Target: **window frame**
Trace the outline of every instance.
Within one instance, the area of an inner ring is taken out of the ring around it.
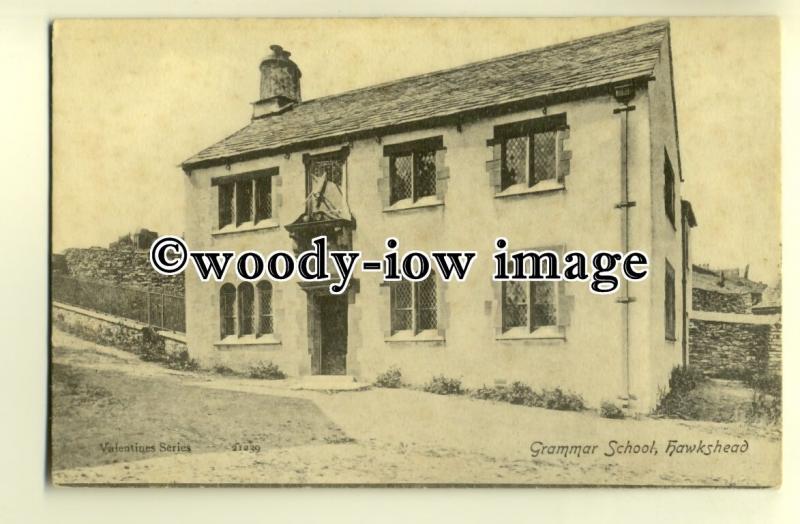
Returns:
[[[499,160],[500,168],[498,186],[498,195],[553,189],[563,189],[564,185],[563,179],[560,175],[562,158],[561,143],[564,131],[568,129],[566,113],[560,113],[531,119],[495,126],[493,138],[487,141],[488,145],[499,146],[500,150]],[[553,177],[536,181],[534,165],[535,136],[553,132]],[[525,139],[524,181],[507,184],[508,141],[521,138]]]
[[[305,208],[307,215],[318,210],[312,209],[312,203],[310,197],[313,190],[312,173],[315,163],[322,162],[338,162],[341,167],[341,185],[339,186],[342,197],[342,209],[337,209],[340,213],[349,215],[348,186],[348,159],[350,150],[350,146],[344,146],[339,149],[327,152],[313,154],[305,153],[302,158],[305,169]]]
[[[675,202],[676,198],[675,185],[675,177],[674,170],[667,151],[665,149],[664,156],[664,165],[663,169],[664,185],[664,204],[667,217],[674,228],[675,226]]]
[[[220,315],[220,339],[223,340],[232,336],[236,337],[238,333],[237,304],[237,288],[231,283],[225,283],[220,288],[219,293]],[[229,333],[226,327],[229,318],[231,322],[231,329]],[[229,302],[222,303],[227,296]],[[228,307],[231,312],[228,314]]]
[[[549,332],[560,327],[559,321],[561,312],[560,309],[559,293],[558,286],[561,282],[553,280],[543,280],[515,281],[507,280],[501,282],[501,329],[504,336],[517,334],[532,335],[538,332]],[[510,284],[516,284],[521,285],[525,288],[526,323],[523,325],[506,327],[506,306],[507,286]],[[552,292],[554,312],[554,323],[537,325],[535,319],[534,287],[538,285],[551,285],[553,288]]]
[[[426,201],[439,201],[438,176],[439,168],[437,158],[437,152],[444,149],[443,135],[386,145],[383,149],[383,156],[388,158],[389,165],[388,190],[390,207],[416,204]],[[396,162],[399,157],[411,156],[410,196],[395,199],[393,188],[397,174],[396,169]],[[432,155],[433,166],[432,177],[433,193],[424,195],[420,195],[418,191],[420,166],[423,155]]]
[[[664,305],[665,339],[672,342],[676,341],[676,289],[675,272],[673,267],[668,260],[665,259],[664,299]]]
[[[278,167],[269,169],[213,178],[210,184],[218,189],[216,198],[217,214],[216,231],[244,229],[273,223],[275,214],[273,177],[278,175]],[[245,192],[244,187],[249,184],[249,217],[241,217],[241,195]],[[267,198],[262,198],[259,192],[260,184],[264,184],[266,179]],[[228,209],[229,220],[223,223],[223,209]],[[229,199],[223,206],[223,197],[225,191],[230,193]]]
[[[237,286],[229,282],[224,283],[219,289],[219,301],[220,341],[223,343],[241,339],[252,339],[258,341],[265,337],[273,337],[275,332],[274,289],[270,281],[263,280],[254,285],[250,282],[242,282]],[[243,324],[245,318],[243,309],[244,305],[242,297],[248,286],[252,292],[252,312],[250,316],[251,328],[249,333],[244,333]],[[269,314],[263,315],[262,297],[268,292]],[[233,298],[230,304],[230,314],[224,314],[228,311],[224,307],[223,299],[226,295]],[[262,329],[262,316],[268,316],[270,326],[269,330]],[[232,323],[233,331],[228,333],[224,326],[229,319]]]
[[[499,293],[494,296],[499,300],[499,329],[496,333],[498,339],[565,339],[565,326],[562,321],[570,314],[563,308],[569,308],[568,303],[562,304],[564,282],[562,280],[548,279],[533,280],[527,279],[523,280],[501,280],[496,282],[500,285]],[[510,283],[523,286],[525,291],[526,320],[525,324],[520,326],[506,327],[506,306],[507,287]],[[535,320],[535,295],[534,288],[538,285],[552,285],[553,315],[553,324],[537,324]],[[509,250],[512,256],[519,251],[553,252],[557,261],[561,259],[567,248],[563,245],[552,245],[538,248],[524,248],[517,250]],[[506,269],[509,274],[513,274],[514,266],[513,258],[509,258]]]
[[[274,304],[273,306],[274,291],[271,282],[262,279],[256,286],[256,329],[255,327],[256,336],[271,335],[274,333]],[[267,302],[269,306],[269,312],[264,314],[264,296],[268,297]],[[262,328],[262,319],[269,318],[269,329]]]
[[[237,308],[239,322],[237,335],[240,338],[248,336],[255,336],[256,306],[256,302],[255,287],[249,282],[242,282],[237,287]],[[245,300],[245,296],[249,289],[250,294],[249,298],[250,302],[250,313],[246,315],[245,308],[246,304]],[[249,329],[245,333],[245,323],[249,322]]]
[[[405,335],[416,336],[428,334],[438,333],[439,317],[439,289],[434,272],[432,272],[425,280],[416,282],[407,280],[403,280],[399,282],[393,282],[390,287],[390,336],[400,336]],[[419,327],[422,308],[419,299],[421,285],[429,282],[433,284],[433,295],[435,298],[435,303],[433,307],[424,308],[424,309],[433,311],[435,315],[435,326],[422,329]],[[410,285],[410,307],[406,308],[395,308],[396,294],[400,285]],[[397,309],[401,309],[410,311],[410,317],[411,325],[410,329],[396,329],[394,322],[394,314]]]

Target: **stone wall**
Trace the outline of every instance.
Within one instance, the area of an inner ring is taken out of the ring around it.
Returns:
[[[769,326],[768,342],[769,346],[769,353],[768,368],[771,373],[782,374],[782,325],[781,321],[779,321]]]
[[[781,333],[780,322],[774,323],[765,322],[761,319],[736,319],[731,321],[691,318],[689,326],[689,364],[703,371],[708,377],[737,378],[748,372],[759,372],[768,370],[779,373],[781,368]]]
[[[727,293],[708,290],[695,287],[692,290],[692,309],[696,311],[704,311],[726,313],[735,313],[740,314],[749,313],[752,306],[751,295],[748,293]]]
[[[147,251],[127,249],[83,248],[71,248],[64,252],[68,274],[78,279],[92,281],[98,281],[128,287],[140,288],[182,296],[184,295],[184,278],[183,274],[172,276],[161,275],[152,268],[149,261],[149,255]]]
[[[154,331],[145,324],[138,322],[59,303],[53,303],[52,310],[52,322],[53,326],[83,339],[135,353],[141,353],[149,338],[156,337],[163,341],[165,350],[169,353],[175,353],[186,349],[185,337],[176,333],[160,331]]]

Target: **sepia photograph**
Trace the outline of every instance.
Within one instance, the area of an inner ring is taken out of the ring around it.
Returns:
[[[572,18],[182,19],[55,19],[50,27],[51,135],[47,475],[53,486],[237,486],[496,487],[579,486],[780,487],[782,480],[781,21],[774,17]]]

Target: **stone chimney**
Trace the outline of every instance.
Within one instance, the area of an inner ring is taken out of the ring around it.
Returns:
[[[301,71],[295,63],[289,58],[291,54],[278,45],[270,46],[271,51],[262,61],[260,65],[261,76],[260,91],[260,99],[253,104],[253,119],[261,118],[281,112],[289,108],[294,104],[301,102],[300,85]]]

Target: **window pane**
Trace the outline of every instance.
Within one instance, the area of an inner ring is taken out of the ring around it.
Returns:
[[[532,150],[533,160],[533,176],[532,184],[545,180],[552,180],[556,178],[556,130],[547,132],[537,133],[533,135],[533,146]]]
[[[235,334],[235,303],[236,291],[233,285],[229,284],[226,284],[222,286],[220,293],[220,314],[221,338]]]
[[[228,184],[220,185],[218,187],[219,229],[233,222],[233,207],[234,185],[231,183]]]
[[[503,282],[503,299],[502,310],[503,330],[528,325],[527,318],[528,309],[527,300],[526,283],[511,281]]]
[[[416,292],[417,328],[418,331],[430,329],[436,329],[437,325],[436,304],[437,306],[436,287],[435,277],[431,274],[426,280],[416,283]]]
[[[512,185],[526,181],[527,165],[527,158],[528,138],[524,136],[507,139],[503,145],[502,188],[504,189]]]
[[[273,217],[272,216],[272,196],[271,194],[272,176],[263,176],[255,180],[256,188],[256,201],[255,218],[256,222]]]
[[[390,203],[394,203],[412,196],[411,187],[412,189],[412,155],[395,156],[391,157],[391,192]]]
[[[252,284],[248,283],[243,283],[239,285],[239,295],[240,329],[239,334],[240,336],[253,334],[254,330],[254,292]]]
[[[412,329],[412,309],[411,284],[408,282],[401,282],[391,287],[391,328],[393,332]]]
[[[309,166],[310,190],[315,195],[311,202],[311,212],[321,211],[336,214],[344,208],[343,183],[343,161],[339,159],[329,159],[327,160],[312,160]]]
[[[556,309],[555,282],[531,282],[533,309],[533,327],[552,326],[557,324],[556,313]]]
[[[435,151],[427,151],[415,154],[415,161],[416,163],[414,175],[414,200],[426,196],[431,196],[436,194],[436,172]]]
[[[254,220],[253,219],[252,213],[253,207],[253,184],[252,180],[241,181],[236,182],[236,223],[237,225]]]
[[[258,284],[259,308],[260,308],[258,334],[268,334],[273,332],[272,301],[272,287],[269,282],[263,281]]]
[[[675,281],[673,268],[667,262],[666,266],[665,277],[665,336],[670,339],[675,339]]]
[[[668,217],[674,225],[675,214],[674,191],[674,174],[669,158],[665,158],[664,171],[664,190],[665,210]]]
[[[327,160],[316,160],[312,161],[310,174],[313,179],[326,179],[336,185],[341,186],[343,173],[342,165],[342,161],[338,159],[331,159]]]

